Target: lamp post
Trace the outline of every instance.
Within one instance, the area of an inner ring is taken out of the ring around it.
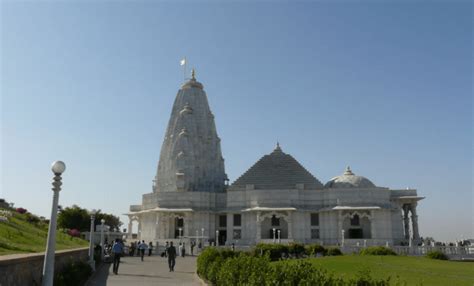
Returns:
[[[101,260],[105,259],[104,258],[104,228],[105,220],[103,219],[101,219],[101,236],[100,240],[101,252]]]
[[[278,235],[278,242],[280,245],[281,241],[281,230],[279,230],[277,231]]]
[[[58,204],[59,192],[61,189],[62,182],[61,181],[61,174],[65,171],[66,167],[63,161],[55,161],[52,165],[52,172],[54,173],[53,184],[53,199],[51,215],[48,232],[48,236],[45,255],[42,276],[42,286],[52,286],[53,284],[54,273],[55,251],[56,232],[57,220]]]
[[[343,228],[341,231],[342,236],[341,243],[341,247],[344,247],[344,237],[345,231]]]
[[[219,246],[219,230],[216,230],[216,246]]]
[[[277,242],[276,241],[276,229],[275,228],[271,229],[273,230],[273,243]]]
[[[182,228],[179,228],[179,238],[181,244],[182,234]]]
[[[94,252],[93,245],[94,247],[94,228],[95,216],[97,211],[94,209],[93,208],[90,212],[91,221],[90,232],[90,236],[89,255],[89,263],[93,271],[95,271]]]

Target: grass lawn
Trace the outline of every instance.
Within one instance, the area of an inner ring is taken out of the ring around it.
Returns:
[[[347,277],[354,277],[357,272],[364,268],[369,268],[373,277],[379,278],[392,277],[391,281],[396,283],[398,275],[401,281],[405,281],[409,285],[422,285],[426,286],[437,285],[459,286],[463,285],[470,286],[474,286],[474,263],[470,262],[461,262],[434,260],[422,257],[392,256],[367,256],[350,255],[346,256],[333,256],[318,258],[310,258],[311,262],[334,273],[338,276]]]
[[[34,223],[27,222],[27,215],[17,213],[13,210],[11,210],[12,216],[8,218],[7,222],[0,221],[0,255],[19,253],[41,252],[45,250],[48,229],[48,225],[42,222]],[[58,229],[56,237],[56,249],[58,250],[84,247],[88,246],[88,242],[78,238],[74,238]]]

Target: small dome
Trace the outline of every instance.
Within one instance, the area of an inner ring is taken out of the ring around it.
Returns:
[[[358,176],[353,173],[350,168],[351,167],[347,167],[347,168],[343,175],[338,176],[333,178],[329,181],[326,183],[325,187],[328,188],[375,188],[376,186],[368,179],[362,176]]]

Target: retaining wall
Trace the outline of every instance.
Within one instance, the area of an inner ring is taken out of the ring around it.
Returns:
[[[44,259],[44,253],[31,253],[29,254],[17,254],[0,256],[0,286],[18,286],[41,285],[41,281]],[[87,261],[88,259],[88,248],[82,248],[78,249],[57,251],[55,255],[55,273],[59,272],[69,261],[80,261],[78,260]]]

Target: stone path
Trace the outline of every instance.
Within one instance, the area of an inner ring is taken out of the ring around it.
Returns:
[[[196,269],[196,257],[188,256],[184,258],[177,257],[174,273],[169,271],[167,259],[159,256],[145,256],[143,263],[139,257],[132,257],[126,256],[121,259],[121,262],[117,276],[112,271],[112,264],[104,264],[98,269],[86,286],[116,286],[129,285],[136,286],[159,285],[175,285],[196,286],[201,284],[195,273]]]

